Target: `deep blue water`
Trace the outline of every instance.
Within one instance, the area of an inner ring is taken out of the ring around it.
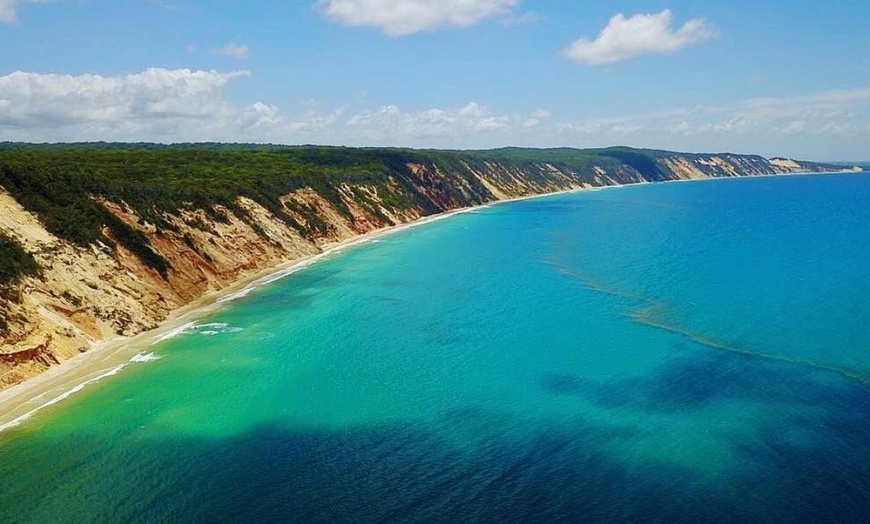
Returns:
[[[489,207],[388,236],[332,258],[252,293],[180,336],[150,348],[161,360],[133,365],[0,436],[0,521],[67,521],[532,522],[865,521],[870,508],[870,175],[826,175],[646,185],[550,197]]]

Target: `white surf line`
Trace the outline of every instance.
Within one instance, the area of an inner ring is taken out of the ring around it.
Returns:
[[[131,358],[129,362],[134,363],[144,363],[156,361],[161,359],[161,357],[153,352],[144,352],[144,351],[135,355]]]
[[[153,362],[161,359],[161,357],[153,352],[145,352],[143,351],[130,358],[128,362],[116,366],[92,378],[78,384],[61,394],[4,424],[0,424],[0,433],[17,426],[28,420],[41,410],[53,406],[82,391],[88,386],[98,382],[104,379],[118,374],[131,363],[144,363]]]
[[[89,385],[111,376],[115,375],[125,368],[130,363],[125,363],[111,369],[108,371],[77,385],[55,398],[45,403],[40,405],[10,421],[4,424],[0,425],[0,433],[19,425],[29,419],[38,412],[59,403],[84,389]]]
[[[250,284],[238,292],[227,295],[223,297],[219,298],[214,302],[217,304],[221,304],[239,299],[244,297],[248,295],[253,289]]]
[[[173,329],[159,336],[153,341],[151,345],[155,345],[160,343],[174,338],[182,334],[186,331],[195,327],[196,322],[190,322],[183,325]]]

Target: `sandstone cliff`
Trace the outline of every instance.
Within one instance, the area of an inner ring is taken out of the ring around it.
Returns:
[[[37,191],[24,187],[43,150],[37,149],[11,162],[8,151],[0,150],[0,168],[8,159],[7,187],[0,186],[0,233],[14,240],[40,266],[40,274],[23,276],[0,287],[0,388],[15,384],[88,349],[97,341],[136,334],[156,327],[169,313],[210,291],[219,290],[246,275],[321,251],[328,244],[444,211],[510,198],[586,187],[654,181],[834,170],[830,167],[781,159],[771,162],[760,157],[732,155],[687,155],[616,148],[583,153],[573,150],[504,150],[462,153],[358,150],[366,158],[348,168],[354,175],[323,174],[321,178],[294,178],[294,164],[287,165],[287,184],[272,183],[261,191],[235,192],[230,200],[178,197],[178,206],[142,205],[136,181],[126,181],[122,191],[108,183],[84,182],[81,189],[107,218],[100,218],[101,235],[88,242],[72,242],[55,222],[49,222],[60,198],[41,205]],[[214,183],[233,184],[231,176],[223,172],[214,174]],[[304,151],[307,167],[329,159],[310,160],[320,150]],[[364,166],[374,155],[378,158],[369,177]],[[143,192],[162,187],[152,181],[141,185]],[[341,150],[342,155],[353,160],[354,150]],[[76,155],[89,155],[87,147]],[[132,231],[138,241],[128,241]]]

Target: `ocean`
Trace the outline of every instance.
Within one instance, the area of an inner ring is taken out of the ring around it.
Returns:
[[[836,174],[639,185],[560,195],[484,207],[384,237],[343,252],[229,302],[215,314],[141,350],[134,362],[0,435],[0,522],[100,521],[149,522],[205,521],[376,522],[628,522],[867,521],[870,505],[870,175]]]

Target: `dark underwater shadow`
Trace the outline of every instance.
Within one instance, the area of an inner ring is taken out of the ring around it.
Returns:
[[[734,447],[757,465],[743,473],[723,477],[721,485],[709,485],[695,469],[655,463],[632,464],[607,451],[608,441],[630,437],[625,431],[587,423],[552,427],[535,427],[533,422],[471,408],[447,413],[430,430],[427,426],[396,423],[342,430],[293,430],[277,426],[260,428],[231,438],[126,438],[116,442],[112,436],[88,435],[55,439],[19,431],[13,444],[34,452],[34,462],[0,465],[0,522],[84,521],[169,522],[750,522],[767,521],[812,522],[860,522],[870,511],[867,404],[860,404],[856,421],[843,414],[831,414],[813,441],[797,446],[780,439],[773,426],[753,440],[734,442]],[[457,428],[456,439],[444,440],[443,428]],[[575,387],[570,383],[557,385],[571,393]],[[836,447],[825,446],[827,439],[836,440]],[[466,444],[461,439],[464,434],[473,435]]]
[[[870,390],[865,382],[844,376],[837,372],[805,366],[800,363],[760,358],[748,353],[721,352],[694,342],[677,340],[673,345],[677,357],[660,369],[645,376],[598,381],[592,381],[575,374],[553,373],[541,376],[537,384],[539,389],[550,395],[579,396],[610,409],[640,406],[665,413],[690,411],[705,408],[722,400],[738,400],[831,407],[850,406],[851,416],[866,418],[870,423]]]

